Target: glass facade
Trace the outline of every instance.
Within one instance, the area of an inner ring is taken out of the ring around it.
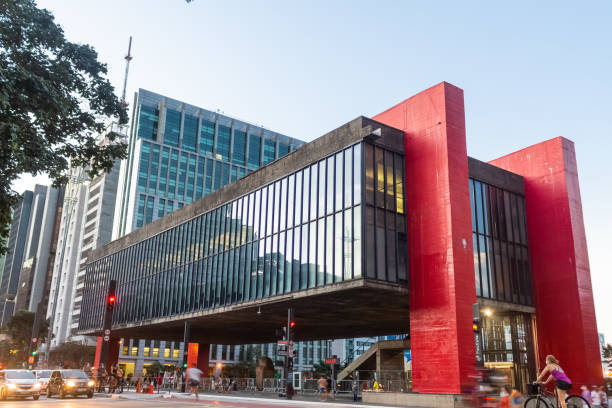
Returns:
[[[510,192],[474,179],[470,179],[470,195],[472,215],[474,266],[477,296],[512,303],[533,306],[534,302],[527,238],[525,203],[525,198],[518,194]]]
[[[303,142],[215,113],[181,103],[141,89],[134,112],[128,159],[123,166],[118,225],[114,230],[113,237],[117,238],[232,182],[301,146]],[[131,178],[136,177],[136,189],[132,188]]]
[[[101,327],[105,296],[109,279],[117,280],[118,301],[113,318],[114,324],[121,324],[244,302],[365,277],[392,282],[407,283],[406,250],[403,187],[403,156],[366,144],[357,143],[188,221],[88,265],[80,329],[95,329]],[[374,200],[374,191],[360,188],[367,173],[376,170],[364,164],[364,151],[382,155],[381,179],[373,183],[377,191],[382,191],[382,201]],[[373,218],[363,223],[363,207]],[[372,269],[364,268],[363,264],[370,264],[369,257],[374,257]],[[377,234],[364,233],[364,226]]]

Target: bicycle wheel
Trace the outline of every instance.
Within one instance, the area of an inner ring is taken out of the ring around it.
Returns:
[[[526,408],[551,408],[549,404],[546,400],[546,399],[541,396],[534,396],[530,397],[524,402],[523,407]]]
[[[580,396],[576,395],[571,395],[566,398],[566,403],[568,408],[590,408],[590,404],[585,399]]]

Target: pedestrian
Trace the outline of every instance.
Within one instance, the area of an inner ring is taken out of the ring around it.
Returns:
[[[187,385],[188,385],[190,389],[190,393],[194,393],[197,401],[199,399],[198,390],[203,372],[199,369],[198,369],[194,363],[191,367],[187,369],[186,374],[188,381]]]
[[[521,408],[521,395],[520,391],[516,388],[513,388],[511,392],[510,397],[511,407],[514,408]]]
[[[323,401],[327,400],[326,389],[327,391],[327,380],[322,376],[321,375],[317,382],[317,387],[320,394],[320,400]]]
[[[329,400],[330,396],[333,401],[335,398],[333,387],[333,382],[331,378],[329,377],[328,376],[326,385],[327,397]]]
[[[563,370],[559,364],[559,361],[552,355],[548,355],[546,358],[546,366],[537,378],[536,383],[546,384],[554,379],[556,382],[557,399],[561,408],[567,408],[566,399],[567,393],[572,387],[572,382]],[[547,374],[548,376],[547,381],[542,381]]]
[[[353,377],[351,386],[353,394],[353,401],[358,401],[358,388],[359,388],[357,379],[354,377]]]
[[[375,378],[372,388],[375,392],[378,392],[380,389],[380,385],[376,379]]]
[[[600,386],[599,390],[600,392],[601,403],[603,408],[608,408],[608,397],[605,388],[606,387]]]
[[[502,386],[500,392],[500,408],[510,408],[510,396],[506,387],[507,386]]]
[[[159,372],[157,378],[157,386],[159,390],[163,384],[163,378],[161,372]]]
[[[594,408],[601,408],[602,406],[601,393],[600,395],[599,390],[597,386],[593,385],[592,387],[591,396],[591,402],[592,400],[591,407]]]
[[[591,393],[586,385],[582,385],[581,388],[581,395],[583,399],[587,401],[590,406],[592,403],[591,397]]]

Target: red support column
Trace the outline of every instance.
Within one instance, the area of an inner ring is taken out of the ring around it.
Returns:
[[[204,377],[209,377],[209,356],[210,344],[188,343],[187,367],[191,367],[195,364],[197,368],[198,368],[204,373]]]
[[[472,328],[472,306],[476,301],[471,230],[471,214],[469,194],[469,178],[466,145],[463,91],[453,85],[443,82],[412,97],[375,117],[374,119],[404,131],[406,159],[406,197],[410,268],[410,334],[412,351],[413,391],[427,393],[458,393],[470,383],[475,369],[475,343]]]
[[[97,372],[97,370],[100,364],[101,351],[103,339],[100,335],[99,337],[97,337],[95,354],[93,367],[94,367]]]
[[[528,233],[535,299],[539,354],[542,363],[547,354],[554,354],[575,385],[575,391],[581,385],[603,384],[603,378],[584,226],[574,146],[570,140],[559,137],[529,147],[490,162],[492,164],[523,176],[525,181],[525,189]]]

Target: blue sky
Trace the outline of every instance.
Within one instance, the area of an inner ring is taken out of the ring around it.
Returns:
[[[359,1],[198,1],[188,4],[182,0],[136,1],[38,0],[39,6],[52,10],[70,40],[93,45],[109,67],[109,77],[120,93],[128,38],[134,36],[132,64],[128,86],[128,100],[139,86],[209,109],[217,109],[307,142],[360,115],[372,116],[406,98],[444,80],[465,90],[468,154],[486,161],[552,137],[563,136],[575,141],[599,330],[612,342],[612,281],[609,257],[610,249],[612,185],[609,162],[612,149],[612,88],[610,77],[612,70],[612,3],[608,1],[572,2],[475,2]],[[34,185],[31,177],[25,177],[20,189]]]

